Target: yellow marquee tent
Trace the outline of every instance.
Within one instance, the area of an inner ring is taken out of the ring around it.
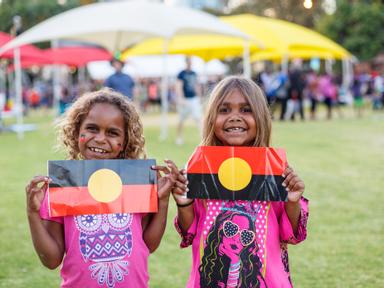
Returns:
[[[241,15],[224,17],[220,18],[225,22],[237,28],[254,39],[259,39],[264,46],[266,50],[254,53],[251,57],[252,61],[267,59],[276,60],[284,58],[302,58],[306,59],[311,57],[342,59],[351,58],[352,55],[345,49],[330,39],[314,31],[302,26],[282,20],[246,14]]]
[[[214,59],[224,59],[230,57],[235,57],[242,56],[246,43],[242,40],[238,38],[214,35],[210,36],[204,35],[199,35],[184,35],[176,36],[169,40],[168,47],[168,54],[183,54],[192,56],[198,56],[206,61]],[[122,58],[125,59],[130,56],[153,55],[162,54],[164,50],[164,39],[160,38],[152,38],[130,48],[122,54]],[[260,51],[264,48],[261,42],[251,39],[248,41],[250,54],[259,51]]]
[[[305,27],[282,20],[257,16],[249,14],[232,16],[226,16],[219,18],[224,22],[231,25],[249,36],[250,40],[248,43],[252,61],[263,60],[279,60],[295,58],[302,58],[306,59],[316,57],[326,59],[330,58],[337,59],[348,59],[352,56],[349,52],[335,42],[316,32]],[[237,56],[242,56],[244,49],[244,41],[235,38],[219,36],[190,35],[192,36],[175,36],[170,40],[168,48],[168,53],[173,54],[178,54],[195,55],[207,60],[216,58],[221,59]],[[163,54],[163,40],[153,38],[135,46],[123,53],[123,58],[140,55]]]

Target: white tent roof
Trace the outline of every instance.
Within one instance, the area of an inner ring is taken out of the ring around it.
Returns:
[[[154,37],[170,38],[174,35],[181,34],[211,33],[244,38],[248,38],[245,34],[222,22],[216,17],[204,12],[187,8],[168,6],[160,3],[136,1],[122,2],[108,2],[85,5],[65,12],[50,18],[36,25],[2,47],[0,54],[6,50],[25,44],[60,39],[70,39],[96,43],[112,51],[124,49],[147,38]]]
[[[163,65],[163,60],[162,56],[139,56],[128,58],[123,70],[125,72],[134,77],[161,77],[164,73],[162,65]],[[192,68],[199,76],[222,75],[226,73],[228,69],[225,64],[224,64],[218,60],[213,60],[205,63],[200,57],[192,57]],[[87,68],[92,79],[103,80],[114,73],[114,69],[110,65],[109,61],[95,61],[88,63]],[[179,72],[185,68],[185,56],[181,55],[168,55],[168,64],[167,75],[175,78]]]

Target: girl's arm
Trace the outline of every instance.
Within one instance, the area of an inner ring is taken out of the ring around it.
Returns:
[[[304,182],[289,165],[284,172],[282,176],[286,178],[283,182],[283,186],[285,186],[288,193],[288,202],[285,203],[285,209],[293,230],[294,234],[297,235],[298,227],[298,223],[301,211],[300,200],[305,188]]]
[[[148,248],[151,253],[155,251],[159,245],[165,230],[167,219],[168,208],[169,198],[171,191],[174,187],[175,183],[179,181],[179,172],[176,166],[173,162],[169,160],[165,160],[168,167],[162,166],[156,166],[152,168],[158,171],[158,187],[159,205],[159,209],[158,213],[152,214],[148,216],[144,221],[144,223],[147,222],[147,225],[143,225],[143,238]],[[161,171],[165,174],[161,178],[160,172]]]
[[[39,176],[35,176],[26,187],[27,205],[27,212],[31,235],[34,247],[43,265],[50,269],[55,269],[61,264],[64,254],[65,249],[64,246],[64,234],[62,225],[56,222],[42,220],[39,214],[39,211],[47,189],[49,181],[49,177]]]
[[[177,187],[178,183],[175,184],[175,188],[173,191],[173,196],[177,206],[177,217],[179,226],[184,234],[187,232],[193,222],[194,218],[194,212],[193,205],[194,199],[189,199],[185,197],[185,194],[188,191],[188,189],[185,190],[185,193],[184,192],[181,188],[182,187]],[[183,168],[180,172],[180,175],[186,180],[185,176],[186,172]],[[188,184],[188,181],[185,181],[184,186]],[[180,188],[180,189],[176,189],[176,188]]]
[[[163,236],[166,227],[168,208],[169,196],[161,199],[159,197],[158,212],[153,214],[150,214],[143,219],[143,225],[144,229],[143,234],[143,239],[147,246],[150,253],[153,253],[158,247]]]

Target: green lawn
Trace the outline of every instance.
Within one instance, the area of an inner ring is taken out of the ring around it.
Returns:
[[[286,148],[289,161],[306,183],[305,196],[310,199],[310,214],[307,240],[301,244],[290,249],[290,257],[292,277],[296,287],[384,287],[384,162],[384,114],[367,114],[361,119],[357,119],[349,112],[343,118],[327,121],[284,123],[274,122],[273,145]],[[63,154],[53,151],[55,137],[51,125],[52,117],[37,113],[25,120],[30,123],[38,123],[39,131],[26,133],[24,140],[19,141],[14,133],[0,133],[0,190],[1,194],[0,211],[0,287],[59,287],[59,271],[51,271],[43,267],[36,256],[31,243],[25,210],[25,196],[24,187],[32,176],[46,173],[46,160],[51,159],[63,159]],[[179,250],[179,238],[173,228],[172,221],[175,214],[175,205],[171,203],[167,230],[160,247],[150,258],[151,287],[183,287],[189,274],[191,258],[189,249]],[[159,123],[155,116],[144,116],[148,156],[155,158],[159,161],[166,158],[175,160],[182,167],[198,142],[198,133],[193,125],[186,127],[186,144],[182,147],[174,145],[175,126],[170,127],[170,139],[164,142],[158,142],[159,128],[152,123]]]

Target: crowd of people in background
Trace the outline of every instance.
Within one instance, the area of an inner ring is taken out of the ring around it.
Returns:
[[[360,65],[355,65],[353,77],[348,87],[343,85],[341,76],[335,73],[319,72],[294,60],[285,74],[280,66],[267,63],[262,71],[254,75],[253,79],[264,91],[274,119],[283,121],[290,120],[315,120],[319,118],[318,111],[320,106],[326,107],[326,119],[331,119],[335,111],[341,115],[341,107],[345,105],[353,105],[358,117],[363,116],[363,110],[370,107],[375,110],[384,109],[384,74],[368,66]],[[105,86],[110,87],[121,92],[136,103],[143,113],[161,111],[161,77],[156,77],[136,79],[121,72],[124,63],[113,59],[110,64],[115,68],[115,73],[103,81],[87,80],[80,83],[74,77],[68,85],[61,85],[59,105],[59,112],[63,113],[68,106],[80,95],[87,91],[93,91]],[[192,106],[196,107],[206,102],[207,95],[220,80],[221,76],[202,77],[193,72],[189,58],[187,58],[186,69],[174,78],[169,79],[167,98],[169,111],[179,112],[180,117],[178,133],[178,142],[182,144],[182,126],[186,117],[190,114],[195,118],[200,114],[199,109],[187,111],[181,107],[187,102],[198,99]],[[23,78],[23,99],[25,114],[30,109],[36,109],[40,107],[51,108],[54,104],[54,86],[51,80],[45,81],[38,76],[28,78],[26,74]],[[7,101],[2,101],[3,111],[11,110],[12,106],[11,95],[6,95]],[[187,88],[193,77],[193,97],[189,100]],[[12,91],[11,87],[7,91]]]
[[[308,119],[313,120],[318,118],[318,109],[319,105],[324,105],[326,109],[326,119],[332,119],[334,110],[341,112],[340,107],[345,105],[352,104],[358,117],[362,116],[363,108],[371,106],[374,110],[384,109],[384,74],[374,70],[368,70],[358,65],[354,68],[353,78],[349,86],[343,85],[341,75],[324,72],[317,72],[313,69],[309,68],[305,68],[299,63],[294,62],[290,70],[285,74],[281,70],[277,69],[273,71],[271,66],[266,66],[265,70],[258,74],[254,79],[263,89],[264,91],[273,116],[281,120],[295,120],[297,115],[302,120]],[[305,110],[309,110],[309,118],[305,114]],[[276,115],[278,107],[280,107],[280,113]],[[308,105],[308,109],[303,108]]]

